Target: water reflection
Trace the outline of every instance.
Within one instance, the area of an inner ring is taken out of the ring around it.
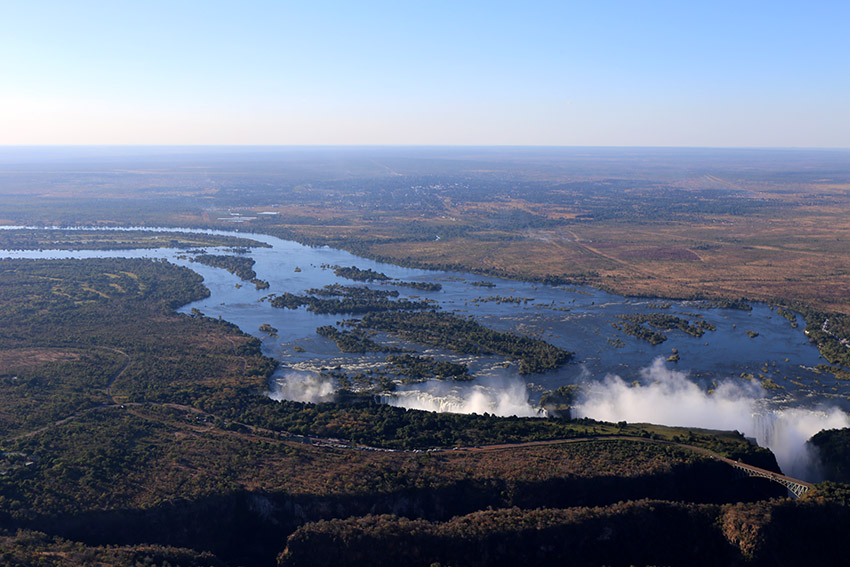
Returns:
[[[599,382],[612,373],[627,382],[648,380],[641,370],[676,351],[678,362],[667,363],[707,391],[730,379],[772,387],[767,394],[775,406],[831,404],[847,407],[848,385],[811,369],[824,361],[802,331],[764,304],[754,304],[751,311],[707,308],[700,302],[626,298],[590,288],[556,287],[455,272],[417,270],[371,261],[330,247],[314,248],[266,235],[227,231],[129,227],[121,230],[176,231],[251,238],[271,245],[250,250],[258,278],[269,282],[269,289],[257,290],[226,271],[190,262],[179,249],[51,251],[0,251],[0,257],[27,258],[102,258],[107,257],[162,258],[200,273],[212,294],[207,298],[180,308],[185,314],[196,308],[206,316],[228,320],[263,341],[264,352],[281,361],[278,378],[293,370],[317,374],[323,368],[336,368],[352,373],[362,373],[385,364],[385,354],[352,355],[341,353],[334,343],[316,334],[315,329],[347,318],[342,315],[316,315],[303,308],[295,310],[271,308],[269,294],[297,293],[335,283],[351,285],[350,281],[337,277],[328,265],[356,266],[377,271],[399,280],[441,283],[441,291],[424,291],[396,286],[402,298],[428,298],[437,301],[442,309],[473,316],[479,323],[501,331],[511,331],[538,337],[577,354],[573,362],[558,370],[539,375],[519,376],[516,364],[508,364],[500,376],[528,384],[531,401],[542,391],[577,382]],[[665,331],[668,340],[656,346],[616,329],[621,315],[660,313],[695,320],[700,318],[717,328],[698,338],[677,330]],[[431,353],[452,360],[464,360],[483,386],[492,374],[493,363],[506,362],[496,357],[467,358],[431,349]],[[259,327],[266,323],[278,329],[276,338],[261,332]],[[209,246],[209,253],[229,253]],[[405,345],[422,353],[423,346]]]

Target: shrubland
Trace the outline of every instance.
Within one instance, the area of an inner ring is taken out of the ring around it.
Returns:
[[[356,397],[327,404],[275,402],[263,394],[274,363],[260,354],[258,341],[229,324],[199,316],[178,315],[173,308],[207,294],[197,274],[160,261],[112,259],[108,260],[0,260],[2,343],[4,400],[0,468],[0,525],[9,534],[0,551],[21,562],[33,552],[21,547],[17,530],[37,530],[42,552],[69,549],[67,557],[120,558],[173,557],[190,564],[272,563],[291,533],[310,522],[374,514],[399,514],[414,521],[443,523],[490,508],[494,510],[607,506],[646,498],[720,504],[778,494],[773,488],[736,482],[729,467],[683,447],[652,442],[667,439],[713,449],[727,455],[775,469],[772,455],[749,444],[738,434],[566,419],[500,418],[489,415],[436,414],[390,407]]]

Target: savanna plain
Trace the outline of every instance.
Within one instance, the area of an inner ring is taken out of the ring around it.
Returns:
[[[385,403],[394,391],[429,380],[454,386],[487,381],[481,360],[510,367],[538,386],[556,369],[579,365],[589,354],[505,323],[497,328],[428,298],[454,283],[388,276],[366,265],[469,274],[481,291],[480,303],[521,304],[535,299],[500,296],[499,281],[517,281],[589,295],[588,289],[652,302],[654,313],[620,320],[609,332],[609,345],[715,332],[700,313],[665,315],[669,300],[740,311],[759,304],[802,332],[822,359],[795,382],[842,406],[850,365],[850,153],[846,151],[586,148],[252,148],[4,148],[0,152],[0,563],[7,565],[424,565],[765,565],[840,564],[849,523],[850,429],[827,427],[801,442],[815,472],[810,479],[785,478],[774,454],[739,432],[581,416],[583,384],[568,383],[534,394],[537,417],[425,411]],[[343,364],[320,370],[333,387],[322,400],[304,401],[269,394],[289,359],[280,352],[284,326],[245,327],[186,306],[210,297],[216,271],[234,288],[276,292],[258,299],[286,313],[327,314],[306,341],[282,343],[293,357],[317,347],[323,357],[369,353],[383,364],[357,374]],[[317,289],[276,289],[278,275],[261,270],[266,237],[350,252],[362,265],[315,267],[340,280]],[[785,388],[766,365],[756,388]],[[699,384],[707,398],[721,385]],[[89,257],[64,257],[61,252],[90,251]],[[170,250],[151,259],[142,250]]]

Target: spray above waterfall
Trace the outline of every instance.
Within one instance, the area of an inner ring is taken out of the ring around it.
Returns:
[[[485,379],[478,379],[471,383],[462,383],[430,382],[411,387],[401,387],[391,395],[383,396],[383,401],[394,406],[440,412],[489,414],[506,417],[510,416],[527,417],[541,417],[545,415],[542,409],[536,407],[530,402],[526,384],[518,380],[499,377],[493,377]]]
[[[278,401],[285,400],[315,403],[333,401],[336,387],[333,382],[315,373],[289,370],[273,377],[269,397]]]
[[[769,408],[767,402],[767,392],[758,384],[743,380],[725,380],[708,392],[690,379],[688,373],[668,368],[661,357],[640,371],[640,381],[630,383],[612,374],[597,382],[587,371],[582,371],[583,393],[573,409],[573,416],[612,422],[624,421],[723,430],[737,430],[773,451],[784,473],[808,480],[820,480],[813,448],[806,443],[819,430],[850,427],[848,414],[837,408]],[[544,417],[546,412],[531,401],[527,384],[513,376],[492,372],[471,382],[432,381],[416,384],[399,386],[395,392],[381,396],[382,402],[398,407],[438,412],[490,414],[499,416]],[[333,381],[314,373],[289,370],[284,372],[273,381],[271,398],[310,402],[332,401],[336,387]]]
[[[660,357],[641,372],[641,382],[631,385],[618,376],[607,376],[603,381],[586,384],[584,396],[575,409],[576,415],[606,421],[648,422],[664,425],[740,431],[773,451],[784,473],[806,479],[817,480],[816,462],[806,441],[821,429],[850,427],[850,419],[846,413],[836,408],[802,409],[769,409],[765,403],[766,393],[760,386],[750,382],[728,380],[720,383],[714,391],[708,392],[689,379],[687,373],[667,368]]]

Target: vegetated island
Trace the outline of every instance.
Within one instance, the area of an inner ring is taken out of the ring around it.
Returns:
[[[369,329],[392,334],[406,340],[418,343],[446,349],[457,353],[482,355],[497,354],[512,357],[520,362],[519,371],[524,374],[542,372],[560,367],[571,359],[573,354],[541,340],[510,333],[499,332],[485,327],[472,320],[448,313],[432,311],[410,313],[372,312],[365,314],[361,319],[347,323],[359,329]]]
[[[472,379],[467,365],[445,361],[438,361],[430,356],[420,356],[408,354],[387,356],[387,360],[398,372],[406,377],[404,383],[420,382],[431,378],[448,379],[456,381],[467,381]]]
[[[361,269],[355,266],[346,267],[338,266],[327,266],[333,269],[335,275],[355,281],[371,283],[372,282],[377,282],[396,286],[412,288],[422,291],[436,292],[442,290],[442,285],[438,283],[424,282],[412,282],[393,279],[383,273],[375,271],[371,269]]]
[[[355,281],[365,282],[384,281],[388,281],[392,279],[385,274],[369,269],[360,269],[355,266],[347,267],[337,266],[333,266],[334,275]]]
[[[196,565],[308,565],[330,553],[342,564],[397,558],[403,563],[420,551],[425,563],[464,561],[466,550],[490,550],[488,557],[530,560],[523,544],[571,541],[569,559],[615,561],[624,555],[648,563],[700,563],[706,545],[716,546],[733,563],[799,553],[798,539],[771,535],[795,531],[818,543],[818,554],[834,553],[844,540],[831,537],[846,526],[846,490],[824,485],[797,502],[761,498],[780,495],[782,488],[737,479],[731,467],[685,447],[658,443],[667,440],[710,449],[731,458],[777,471],[772,454],[747,442],[740,434],[588,420],[515,418],[421,412],[376,404],[360,398],[321,404],[276,402],[263,395],[275,362],[260,355],[259,341],[220,321],[175,313],[174,308],[206,296],[200,276],[167,263],[135,259],[98,260],[0,260],[0,317],[0,393],[0,435],[0,553],[22,563],[83,557],[85,561],[156,561]],[[633,522],[646,517],[650,527],[686,530],[693,545],[670,546],[667,529],[641,531]],[[615,537],[628,548],[582,539],[605,526],[622,526]],[[422,312],[450,328],[461,323],[440,313]],[[520,546],[503,555],[491,542],[516,541]],[[557,542],[546,557],[565,559]],[[394,548],[398,533],[413,547]],[[543,528],[529,533],[524,527],[529,521]]]
[[[557,368],[571,359],[573,354],[541,340],[489,329],[473,321],[450,314],[437,312],[437,307],[427,301],[393,300],[400,295],[396,290],[378,290],[360,286],[345,286],[333,284],[321,288],[308,290],[304,296],[287,293],[273,297],[270,303],[276,307],[294,309],[306,304],[308,310],[318,313],[333,313],[364,314],[361,319],[345,321],[341,330],[333,326],[323,326],[317,329],[317,333],[334,341],[343,352],[399,352],[400,348],[381,345],[368,336],[367,331],[385,332],[411,342],[447,349],[460,354],[500,354],[519,360],[521,373],[542,372]],[[429,366],[439,376],[467,377],[466,369],[447,363],[434,363]],[[415,368],[423,363],[421,359],[414,365],[415,358],[395,358],[395,366]]]
[[[17,250],[59,249],[64,250],[113,250],[118,249],[189,248],[218,247],[248,248],[269,247],[267,243],[247,238],[190,232],[172,231],[121,230],[51,229],[31,229],[8,229],[0,230],[0,249]]]
[[[341,330],[332,325],[325,325],[316,329],[316,333],[335,342],[337,346],[342,352],[351,353],[380,352],[394,353],[403,351],[398,347],[383,345],[371,339],[366,331],[361,329],[345,329]]]
[[[298,295],[287,292],[272,297],[270,303],[273,307],[289,309],[296,309],[302,306],[306,306],[307,310],[319,314],[357,314],[378,311],[409,311],[435,309],[435,306],[427,301],[415,301],[403,298],[398,300],[399,293],[394,290],[377,290],[366,287],[352,286],[344,286],[331,284],[320,289],[310,289],[303,295]]]
[[[411,281],[393,280],[388,283],[395,286],[411,288],[419,291],[436,292],[442,290],[442,284],[434,282],[421,282]]]
[[[253,283],[258,290],[267,289],[270,287],[268,281],[257,279],[257,275],[253,268],[255,260],[249,257],[228,255],[200,254],[191,258],[191,262],[196,262],[213,267],[224,269],[237,276],[241,279]]]
[[[647,341],[653,344],[659,344],[667,340],[667,336],[662,331],[670,329],[677,329],[695,337],[702,337],[706,331],[715,331],[717,327],[699,318],[693,323],[686,319],[663,313],[647,313],[641,314],[620,315],[619,319],[623,322],[619,324],[613,324],[615,328],[625,333]]]

